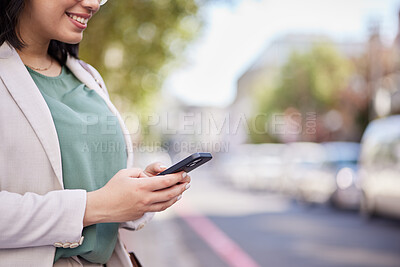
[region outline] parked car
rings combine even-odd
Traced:
[[[336,187],[335,191],[332,194],[330,199],[332,204],[337,207],[349,209],[359,209],[361,198],[361,190],[358,177],[358,162],[360,150],[360,144],[353,142],[328,142],[323,144],[323,145],[327,152],[327,156],[326,163],[332,172]]]
[[[229,153],[225,153],[221,155],[218,159],[219,161],[218,165],[220,166],[220,174],[222,178],[225,182],[229,183],[238,188],[249,188],[249,182],[247,178],[250,170],[250,166],[248,158],[246,155],[243,155],[242,149],[234,148]]]
[[[361,206],[361,212],[368,216],[376,214],[382,214],[400,218],[400,125],[400,115],[396,115],[374,121],[369,124],[363,136],[362,141],[360,172],[360,179],[362,191]]]
[[[285,166],[284,191],[300,201],[310,203],[322,203],[327,202],[334,191],[336,187],[332,171],[326,163],[327,157],[327,152],[323,145],[309,142],[297,142],[295,143],[290,143],[285,157]]]
[[[282,174],[284,166],[283,165],[282,157],[284,153],[285,145],[281,144],[246,144],[235,147],[228,156],[227,154],[221,163],[221,167],[224,178],[232,183],[235,187],[251,189],[276,191],[280,188]]]
[[[257,144],[257,152],[253,156],[253,162],[255,179],[254,184],[255,187],[262,190],[266,190],[276,192],[280,191],[282,180],[284,166],[283,157],[286,145],[282,144]]]
[[[322,144],[303,142],[289,144],[285,163],[286,163],[285,187],[285,192],[289,193],[297,200],[310,203],[325,203],[329,201],[337,206],[349,208],[358,208],[360,201],[360,190],[357,181],[357,164],[360,146],[358,143],[348,142],[328,142]]]

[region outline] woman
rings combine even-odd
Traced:
[[[103,81],[97,71],[90,66],[77,59],[78,45],[89,20],[99,9],[103,1],[95,0],[2,0],[0,4],[0,193],[0,266],[115,266],[132,266],[127,254],[118,238],[118,227],[124,227],[138,231],[152,216],[153,212],[162,211],[174,204],[189,186],[190,177],[183,173],[153,177],[164,169],[158,163],[150,164],[145,171],[132,167],[132,148],[128,133],[119,114],[110,101]],[[122,147],[127,149],[98,150],[99,145],[113,144],[114,148]]]

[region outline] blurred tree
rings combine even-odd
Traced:
[[[292,54],[285,65],[281,69],[278,76],[272,84],[272,86],[264,87],[262,91],[256,95],[259,104],[255,114],[282,114],[283,118],[289,116],[289,120],[295,124],[304,124],[304,117],[309,113],[321,115],[339,109],[339,103],[341,99],[341,91],[347,87],[349,78],[353,71],[352,62],[340,55],[333,45],[329,44],[318,44],[312,48],[309,52],[303,54],[295,53]],[[263,134],[252,132],[251,135],[252,142],[268,142],[277,140],[277,136],[270,133]],[[259,117],[254,121],[256,128],[265,127],[271,118],[263,117]],[[298,128],[305,129],[304,125],[300,125]],[[298,114],[303,117],[303,120],[296,115],[293,114]],[[337,116],[337,112],[330,115]],[[300,135],[299,140],[303,139]],[[317,135],[313,136],[318,139]]]
[[[159,110],[155,109],[160,106],[160,96],[159,92],[167,75],[177,67],[178,67],[185,48],[200,32],[204,23],[202,19],[200,9],[210,4],[220,4],[233,6],[243,0],[119,0],[117,1],[108,1],[91,20],[80,47],[80,57],[95,67],[102,75],[110,92],[110,97],[122,113],[134,113],[138,120],[129,120],[128,127],[135,136],[133,141],[139,141],[144,138],[148,141],[158,141],[160,135],[150,133],[147,118]]]
[[[195,0],[120,0],[116,1],[109,1],[90,22],[89,26],[85,33],[85,37],[81,45],[80,56],[99,70],[106,82],[112,97],[120,96],[138,109],[142,109],[148,103],[147,98],[157,91],[161,86],[162,82],[170,69],[168,64],[178,57],[188,43],[200,30],[202,22],[198,13],[199,8]]]

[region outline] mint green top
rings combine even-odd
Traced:
[[[60,75],[56,77],[48,77],[27,68],[45,100],[51,112],[58,136],[62,161],[63,180],[65,189],[84,189],[89,192],[100,188],[121,169],[126,168],[127,157],[124,137],[116,116],[112,114],[105,102],[94,90],[89,89],[80,81],[74,75],[67,67],[63,67]],[[82,245],[72,249],[57,248],[54,261],[62,257],[80,256],[91,262],[105,264],[109,259],[116,245],[119,223],[105,223],[88,226],[83,229],[84,241]]]

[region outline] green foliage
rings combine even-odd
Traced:
[[[339,54],[339,52],[331,44],[320,44],[315,46],[308,52],[301,54],[297,53],[293,53],[282,67],[277,77],[270,86],[264,86],[263,92],[257,95],[258,107],[255,114],[264,114],[283,113],[289,109],[296,110],[304,115],[308,112],[314,112],[318,114],[323,114],[332,109],[336,108],[338,105],[340,93],[348,84],[348,80],[353,70],[351,62]],[[252,141],[257,142],[275,141],[276,137],[267,134],[261,135],[252,132],[251,137]],[[257,121],[260,125],[268,123],[266,118],[264,121]]]
[[[283,112],[286,108],[291,107],[295,108],[301,112],[314,111],[319,112],[323,112],[333,108],[337,102],[339,94],[338,92],[343,89],[346,85],[351,72],[351,66],[350,62],[339,54],[333,46],[327,44],[315,46],[310,52],[302,54],[293,53],[286,64],[282,68],[272,98],[265,100],[268,104],[263,106],[265,111],[273,110]]]
[[[117,96],[134,105],[140,110],[144,108],[150,97],[160,89],[164,80],[170,69],[168,64],[177,59],[187,44],[199,31],[202,23],[198,13],[198,7],[195,0],[119,0],[117,1],[110,1],[100,9],[90,22],[80,49],[80,57],[97,68],[105,80],[112,97]]]

